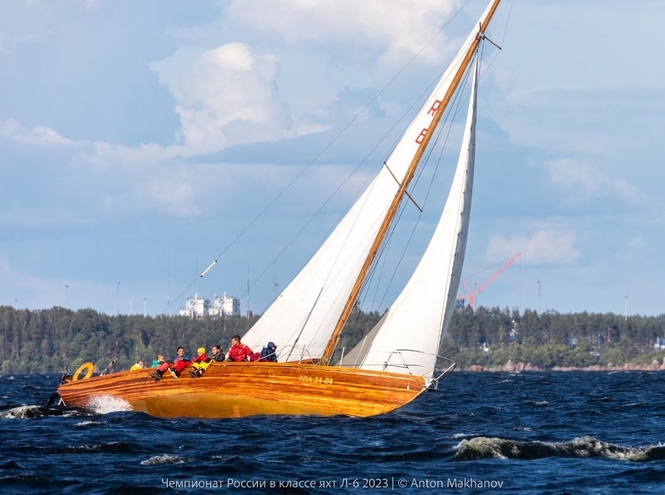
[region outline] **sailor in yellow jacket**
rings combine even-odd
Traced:
[[[189,373],[192,378],[197,378],[203,375],[203,374],[210,364],[211,360],[207,357],[205,348],[201,347],[197,349],[197,357],[193,359],[192,364],[192,369]]]
[[[139,360],[139,361],[130,367],[130,371],[135,371],[143,369],[145,366],[145,365],[143,360]]]

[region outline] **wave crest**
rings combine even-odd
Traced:
[[[165,455],[154,456],[140,462],[141,465],[149,465],[172,464],[179,464],[187,462],[192,459],[177,456],[173,455],[163,454]]]
[[[586,436],[563,443],[554,443],[531,441],[516,441],[499,438],[477,437],[467,440],[462,440],[456,447],[457,451],[453,460],[464,461],[487,458],[520,459],[526,460],[553,457],[589,458],[595,457],[638,462],[642,462],[665,459],[665,446],[635,447],[626,447],[602,441],[592,437]]]
[[[32,419],[50,416],[70,416],[80,414],[78,411],[59,408],[52,408],[34,405],[21,405],[2,412],[0,414],[0,418],[5,419]]]

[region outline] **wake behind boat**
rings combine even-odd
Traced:
[[[223,418],[262,414],[371,416],[389,412],[410,402],[427,389],[436,388],[438,382],[454,369],[455,364],[436,354],[454,308],[464,257],[470,214],[475,154],[476,93],[478,74],[478,48],[500,1],[492,0],[457,54],[373,181],[312,258],[241,340],[252,348],[269,341],[276,343],[280,362],[214,362],[200,378],[190,377],[188,373],[155,381],[150,370],[128,371],[81,379],[75,374],[73,381],[59,385],[58,391],[66,406],[86,407],[96,397],[109,396],[126,402],[134,410],[161,417],[192,417]],[[340,336],[392,225],[421,159],[454,95],[468,71],[472,71],[471,96],[459,158],[446,204],[429,245],[407,285],[374,329],[336,365],[330,364]]]

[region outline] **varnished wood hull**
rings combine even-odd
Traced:
[[[151,369],[113,373],[61,385],[58,390],[66,405],[72,407],[90,407],[95,398],[109,396],[127,402],[133,410],[164,418],[182,417],[223,418],[259,415],[328,415],[371,416],[386,413],[407,404],[426,389],[423,377],[311,364],[287,363],[212,363],[202,378],[189,378],[186,368],[178,380],[167,374],[158,382],[150,377]]]

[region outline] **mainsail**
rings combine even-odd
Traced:
[[[345,358],[341,364],[369,369],[420,375],[428,379],[433,378],[441,336],[446,331],[455,303],[464,259],[470,214],[474,171],[476,102],[478,63],[476,59],[469,106],[459,159],[447,201],[432,238],[420,262],[408,283],[379,323]]]
[[[388,209],[405,178],[410,165],[421,148],[421,144],[444,98],[458,83],[457,75],[482,33],[473,31],[468,37],[429,97],[405,132],[381,171],[320,248],[301,271],[279,296],[259,320],[243,337],[243,341],[251,347],[260,347],[270,340],[280,348],[280,360],[292,361],[321,358],[350,295]],[[489,4],[478,23],[486,27],[496,7],[497,1]]]
[[[388,413],[411,402],[455,367],[454,363],[442,372],[436,371],[438,347],[454,306],[464,256],[469,220],[474,170],[476,95],[478,72],[477,48],[500,0],[492,0],[475,31],[471,34],[398,144],[382,170],[314,256],[242,340],[256,348],[270,341],[278,345],[279,362],[213,362],[202,375],[156,375],[157,370],[124,371],[79,379],[79,370],[93,369],[93,363],[85,363],[68,379],[63,378],[58,390],[64,405],[88,408],[98,397],[111,397],[124,401],[134,410],[165,418],[186,417],[223,418],[262,415],[341,415],[363,417]],[[474,56],[476,60],[469,108],[460,157],[442,216],[420,263],[399,297],[370,334],[338,365],[329,364],[341,330],[400,206],[410,182],[436,127]]]

